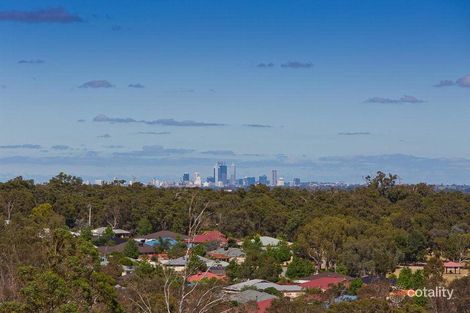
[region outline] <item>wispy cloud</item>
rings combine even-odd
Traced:
[[[187,154],[195,151],[193,149],[179,148],[165,148],[160,145],[147,145],[143,146],[141,150],[126,152],[117,152],[112,155],[119,157],[148,157],[165,156],[174,155]]]
[[[343,136],[364,136],[371,135],[371,133],[369,132],[339,132],[338,135]]]
[[[455,84],[455,82],[451,80],[441,80],[440,82],[432,86],[435,87],[443,87],[454,86]]]
[[[200,122],[191,120],[187,120],[179,121],[172,119],[143,120],[137,120],[129,117],[123,118],[113,118],[102,114],[97,116],[92,120],[95,122],[120,123],[138,123],[150,125],[174,126],[183,127],[204,127],[221,126],[225,126],[225,124],[215,123]]]
[[[172,133],[170,132],[165,131],[161,132],[145,131],[144,131],[140,131],[134,134],[143,135],[168,135]]]
[[[73,149],[70,146],[66,145],[55,145],[51,147],[51,149],[56,150],[62,151],[67,150]]]
[[[109,81],[105,80],[94,80],[86,82],[79,86],[79,88],[110,88],[115,87]]]
[[[373,97],[366,100],[365,102],[370,103],[374,103],[393,104],[414,103],[424,103],[425,101],[409,95],[405,95],[398,99],[387,98],[381,97]]]
[[[16,145],[2,145],[1,144],[0,149],[41,149],[41,146],[36,144],[18,144]]]
[[[281,64],[281,67],[285,68],[298,69],[305,69],[312,68],[314,63],[306,62],[290,61],[292,62],[288,62]]]
[[[457,80],[457,85],[464,88],[470,88],[470,75],[465,75]]]
[[[133,84],[129,84],[128,87],[131,88],[145,88],[145,86],[139,83],[135,83]]]
[[[85,119],[78,119],[77,122],[81,123],[85,122]]]
[[[230,150],[207,150],[209,151],[205,151],[201,152],[201,154],[210,155],[221,155],[230,156],[234,156],[236,155],[234,151]]]
[[[271,62],[267,63],[258,63],[256,66],[256,67],[261,68],[271,68],[275,66],[275,64]]]
[[[70,23],[83,22],[83,19],[79,16],[75,14],[70,13],[63,8],[59,7],[55,8],[51,8],[39,10],[29,11],[20,11],[16,10],[4,11],[0,11],[0,21],[7,21],[27,23]]]
[[[106,139],[111,138],[111,135],[106,133],[107,134],[100,135],[96,137],[98,138],[102,138]]]
[[[41,64],[45,63],[45,61],[41,59],[33,59],[25,60],[27,59],[23,59],[18,61],[18,64]]]
[[[280,64],[281,69],[282,68],[299,69],[308,69],[313,67],[314,65],[313,63],[309,62],[289,61],[291,62],[287,62]],[[261,68],[272,68],[276,67],[276,64],[272,62],[263,62],[256,64],[256,67]]]
[[[272,126],[271,125],[261,124],[244,124],[244,126],[254,128],[272,128]]]
[[[121,149],[125,147],[121,145],[105,145],[102,147],[110,149]]]
[[[470,88],[470,73],[469,75],[465,75],[461,77],[454,81],[452,80],[442,80],[438,83],[432,86],[435,87],[445,87],[456,86],[464,88]]]

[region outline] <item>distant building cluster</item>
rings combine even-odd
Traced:
[[[167,181],[154,178],[146,184],[152,186],[159,188],[184,187],[211,188],[233,189],[238,188],[244,188],[256,185],[263,185],[273,187],[346,187],[349,186],[341,183],[328,183],[304,182],[299,178],[294,178],[288,182],[284,177],[280,176],[277,169],[272,169],[268,175],[264,174],[257,177],[253,176],[249,176],[239,177],[237,171],[237,166],[233,163],[229,165],[222,161],[218,161],[214,166],[212,170],[212,175],[204,178],[197,172],[192,173],[187,172],[183,173],[180,180],[176,181]],[[109,181],[98,179],[94,181],[95,185],[113,184],[130,186],[135,183],[140,182],[135,178],[129,181],[114,178],[113,180]],[[91,182],[85,182],[87,185]]]

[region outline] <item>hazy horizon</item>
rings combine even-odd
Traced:
[[[379,170],[399,175],[404,183],[470,184],[470,137],[465,135],[470,132],[470,1],[457,1],[276,1],[145,1],[133,2],[59,1],[16,0],[0,2],[0,181],[19,176],[44,181],[62,171],[88,179],[119,177],[128,179],[134,176],[143,182],[153,177],[178,181],[184,172],[198,172],[205,177],[211,175],[214,162],[221,161],[237,164],[239,177],[267,175],[272,168],[288,180],[298,177],[305,181],[361,183],[364,177]]]

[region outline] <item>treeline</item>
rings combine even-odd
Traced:
[[[166,305],[163,297],[162,282],[165,278],[159,268],[141,267],[132,279],[126,282],[126,292],[120,293],[114,288],[120,275],[120,263],[100,267],[98,253],[84,231],[89,234],[88,219],[91,211],[92,227],[108,226],[124,228],[140,235],[164,229],[187,234],[189,205],[206,209],[201,230],[217,229],[233,238],[245,238],[261,234],[283,239],[281,247],[263,251],[256,242],[245,240],[246,262],[242,265],[231,264],[226,272],[230,279],[264,278],[273,281],[280,279],[281,264],[289,259],[292,248],[294,257],[287,270],[286,278],[298,278],[312,273],[314,268],[339,272],[357,277],[365,274],[384,276],[394,270],[399,263],[410,263],[427,260],[429,255],[438,255],[461,262],[470,246],[470,196],[459,192],[437,192],[429,185],[396,185],[396,176],[379,173],[373,178],[369,177],[367,186],[351,190],[334,189],[317,191],[260,186],[228,192],[216,190],[180,189],[158,189],[137,184],[127,187],[116,184],[97,186],[84,185],[81,179],[61,173],[43,185],[18,177],[0,185],[0,203],[3,213],[0,218],[0,312],[98,312],[145,311],[136,308],[136,301],[144,295],[148,296],[155,312],[163,312]],[[311,312],[305,310],[306,302],[285,303],[281,300],[276,302],[270,312]],[[374,295],[351,305],[373,307],[369,312],[383,312],[379,307],[385,303],[370,302],[368,298],[379,299]],[[82,236],[74,238],[69,230],[82,230]],[[342,305],[331,308],[332,312],[341,312]],[[344,311],[353,312],[345,303]],[[288,249],[285,241],[294,243]],[[200,301],[196,292],[193,301]],[[466,289],[468,279],[462,281]]]
[[[387,251],[397,250],[399,261],[410,262],[421,260],[426,253],[437,250],[450,259],[459,260],[465,250],[463,236],[470,232],[470,196],[459,192],[437,192],[430,186],[424,184],[412,185],[395,185],[396,176],[380,173],[374,178],[368,178],[369,186],[352,190],[340,190],[336,189],[316,191],[280,188],[271,189],[265,186],[255,186],[247,190],[241,189],[231,192],[211,190],[177,189],[159,189],[138,184],[130,186],[110,185],[98,186],[82,184],[82,179],[61,173],[46,184],[37,184],[19,177],[0,185],[0,204],[4,210],[3,219],[8,219],[17,214],[29,214],[34,207],[44,203],[52,204],[53,211],[64,217],[67,225],[73,230],[87,225],[90,207],[93,227],[110,225],[136,232],[144,225],[146,229],[153,231],[165,229],[185,234],[188,222],[186,212],[191,197],[197,191],[199,204],[208,205],[204,229],[216,228],[230,236],[238,238],[259,234],[277,237],[296,242],[305,247],[326,244],[321,242],[311,242],[317,238],[331,243],[331,247],[325,247],[329,266],[337,266],[338,252],[347,246],[361,255],[361,250],[369,250],[369,245]],[[313,259],[324,256],[315,255],[314,250],[302,249]]]

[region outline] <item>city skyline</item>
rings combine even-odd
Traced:
[[[20,175],[44,182],[61,171],[88,179],[136,176],[145,181],[154,177],[175,181],[184,173],[197,171],[204,177],[210,176],[215,163],[223,159],[227,166],[226,181],[231,179],[231,164],[236,164],[237,177],[270,175],[275,168],[287,179],[361,183],[364,177],[380,170],[397,174],[408,184],[416,182],[470,184],[470,137],[464,135],[469,132],[470,101],[470,3],[466,1],[365,1],[357,2],[334,0],[284,2],[238,1],[229,3],[217,1],[140,1],[130,6],[124,1],[109,3],[92,1],[46,0],[40,2],[29,0],[6,1],[0,3],[0,169],[0,182]]]

